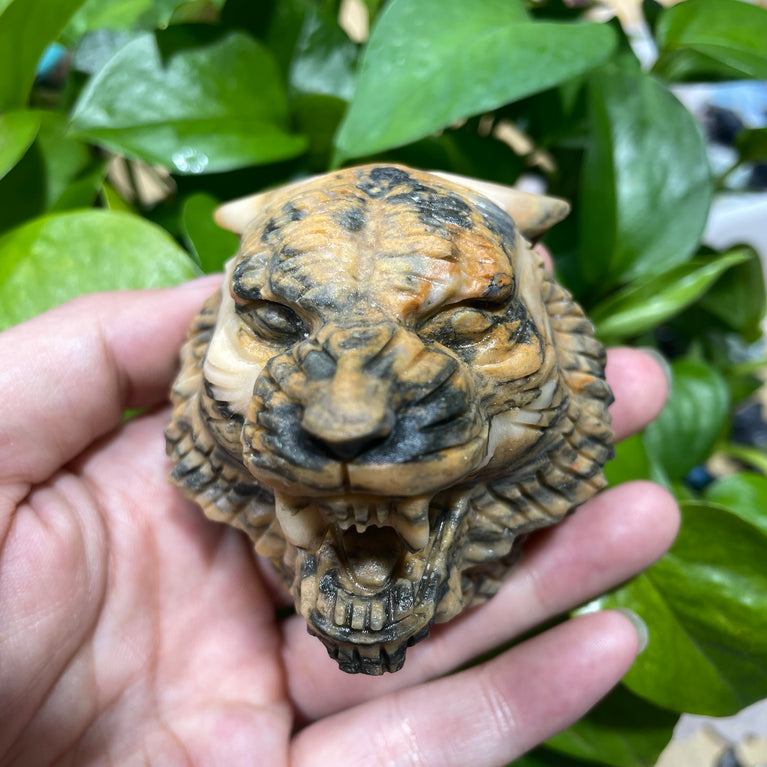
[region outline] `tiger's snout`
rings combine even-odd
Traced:
[[[373,325],[335,326],[326,324],[321,330],[270,361],[256,383],[252,407],[252,428],[246,428],[251,469],[258,476],[289,468],[292,478],[309,489],[331,491],[346,490],[407,496],[428,491],[438,480],[431,464],[440,463],[440,483],[452,473],[457,478],[475,467],[462,460],[459,464],[450,458],[462,446],[473,444],[472,454],[478,461],[485,436],[474,380],[452,353],[433,344],[426,345],[415,332],[393,322]],[[291,431],[272,434],[272,423],[294,423]]]
[[[307,382],[301,426],[308,435],[332,455],[342,461],[352,460],[390,435],[396,420],[393,381],[380,375],[380,363],[386,355],[385,351],[397,329],[390,327],[363,327],[330,329],[319,349],[313,348],[304,356],[302,366]],[[382,365],[391,365],[391,360]]]

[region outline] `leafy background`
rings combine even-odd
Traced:
[[[683,81],[767,79],[767,10],[733,0],[692,0],[666,9],[648,2],[643,8],[660,55],[650,71],[641,66],[618,18],[595,24],[559,0],[526,4],[517,0],[365,0],[372,28],[366,42],[352,40],[339,24],[338,0],[0,0],[0,329],[83,292],[173,284],[220,268],[236,247],[235,237],[213,226],[210,213],[220,201],[333,167],[376,158],[513,183],[524,173],[544,180],[550,192],[573,200],[574,214],[548,235],[560,278],[586,307],[604,341],[652,348],[666,355],[673,377],[673,393],[661,417],[642,434],[622,442],[608,471],[612,482],[648,476],[673,489],[682,505],[684,524],[672,551],[648,571],[582,609],[619,605],[634,609],[649,623],[652,641],[619,687],[584,719],[517,763],[524,765],[598,764],[631,767],[654,764],[682,711],[725,716],[767,695],[767,458],[760,445],[742,443],[733,424],[760,383],[765,292],[759,258],[746,246],[717,254],[699,243],[717,185],[710,170],[700,129],[669,88]],[[764,129],[740,132],[738,163],[766,159],[767,139]],[[714,481],[707,472],[713,456],[727,467]]]

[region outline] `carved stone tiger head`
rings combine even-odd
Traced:
[[[307,624],[345,671],[377,674],[401,668],[407,647],[425,636],[434,622],[444,621],[495,593],[526,532],[554,523],[604,485],[601,467],[610,456],[612,435],[606,408],[612,398],[604,380],[604,352],[582,312],[548,274],[525,238],[538,233],[567,211],[561,202],[474,182],[388,165],[373,165],[347,169],[224,206],[218,218],[242,235],[240,249],[227,268],[222,290],[210,298],[192,327],[172,396],[174,413],[166,434],[174,482],[212,518],[244,529],[281,574]]]

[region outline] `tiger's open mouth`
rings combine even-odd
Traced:
[[[465,512],[454,509],[450,514],[424,496],[400,500],[347,497],[331,499],[313,499],[304,504],[291,499],[290,508],[299,507],[304,523],[312,518],[316,536],[312,546],[299,546],[295,563],[293,592],[297,609],[307,621],[310,632],[322,640],[330,654],[344,671],[377,675],[398,670],[404,662],[407,647],[425,637],[436,618],[440,604],[448,590],[454,547]],[[278,497],[276,506],[286,515],[287,499]]]

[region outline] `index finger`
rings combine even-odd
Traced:
[[[166,397],[178,360],[178,353],[190,321],[222,278],[215,276],[198,280],[176,288],[96,294],[81,297],[0,334],[0,359],[8,361],[0,370],[0,482],[20,485],[41,482],[95,440],[119,424],[126,408],[152,406]]]

